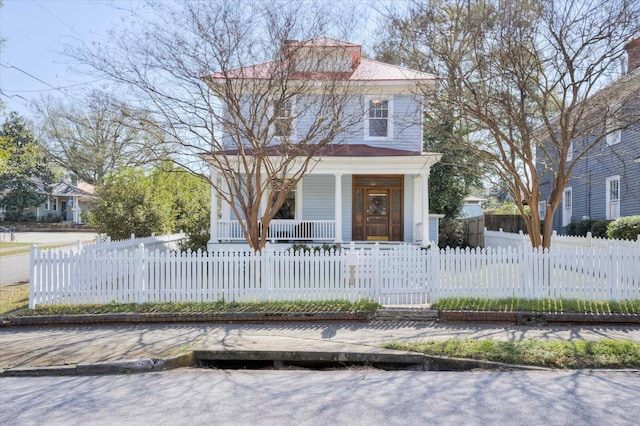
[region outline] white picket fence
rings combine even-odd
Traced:
[[[148,237],[138,237],[132,233],[130,238],[113,241],[110,236],[98,235],[94,242],[83,244],[82,249],[88,248],[106,250],[120,250],[127,249],[132,250],[143,244],[147,249],[152,250],[158,249],[161,250],[177,250],[180,242],[187,237],[182,231],[178,233],[159,235],[153,234]]]
[[[588,232],[586,237],[560,235],[554,230],[552,234],[551,245],[554,249],[566,247],[570,248],[577,247],[584,247],[588,248],[595,247],[606,248],[613,245],[620,246],[620,245],[634,247],[633,244],[637,243],[640,244],[640,234],[635,242],[631,241],[602,238],[592,236],[591,232]],[[493,248],[502,247],[530,246],[531,242],[529,236],[521,231],[518,233],[503,232],[501,228],[499,231],[490,231],[484,228],[484,246]]]
[[[42,304],[140,303],[293,300],[369,299],[384,304],[424,304],[444,297],[519,298],[567,298],[588,301],[619,301],[640,299],[640,242],[630,242],[606,247],[579,247],[554,249],[550,252],[523,246],[492,249],[442,250],[434,249],[424,250],[414,245],[355,249],[354,245],[340,250],[327,252],[294,252],[286,248],[267,247],[261,252],[235,250],[189,253],[156,250],[151,252],[142,245],[132,250],[88,250],[64,251],[31,249],[31,268],[30,307]]]

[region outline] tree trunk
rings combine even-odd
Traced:
[[[550,248],[553,231],[553,217],[558,207],[553,205],[549,204],[548,203],[545,215],[545,219],[543,229],[542,248]]]

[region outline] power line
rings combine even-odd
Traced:
[[[43,84],[49,87],[53,90],[59,91],[70,98],[85,105],[85,102],[61,90],[39,78],[24,70],[20,68],[13,65],[0,64],[0,66],[9,69],[14,69]]]
[[[64,86],[53,87],[48,89],[30,90],[4,90],[5,93],[24,93],[43,92],[55,90],[61,91],[62,90],[80,86],[94,83],[96,82],[106,80],[103,78],[100,78],[93,80],[70,85]]]
[[[33,1],[34,4],[44,11],[50,15],[55,19],[68,28],[77,35],[81,36],[74,28],[57,16],[44,7],[36,1]]]

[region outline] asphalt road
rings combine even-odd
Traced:
[[[0,425],[193,425],[208,424],[235,425],[399,425],[416,424],[449,425],[455,424],[474,425],[498,424],[503,425],[636,425],[640,411],[640,376],[636,373],[608,372],[417,372],[409,371],[389,372],[367,369],[324,371],[284,370],[242,371],[185,369],[159,373],[107,376],[76,377],[0,378]]]
[[[70,245],[75,243],[79,240],[84,242],[94,240],[97,234],[85,232],[20,232],[15,234],[16,242],[22,243],[35,244],[39,246],[64,245]],[[0,287],[29,282],[29,254],[15,255],[3,255],[0,256]]]

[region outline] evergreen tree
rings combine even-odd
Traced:
[[[6,209],[8,217],[18,218],[25,208],[34,207],[40,204],[45,200],[54,177],[48,166],[47,158],[42,147],[27,128],[24,119],[15,112],[11,112],[0,130],[0,191],[4,192],[0,199],[0,207]]]

